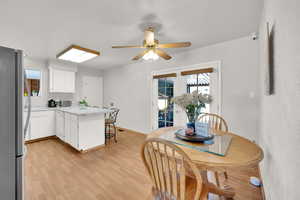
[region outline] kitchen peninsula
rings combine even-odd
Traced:
[[[40,108],[34,108],[32,109],[30,125],[29,131],[26,140],[29,141],[40,139],[56,135],[59,139],[68,144],[77,150],[83,152],[99,147],[105,144],[105,114],[111,111],[106,109],[91,107],[79,107],[48,108],[44,107]]]

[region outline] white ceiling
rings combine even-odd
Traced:
[[[81,65],[92,67],[104,68],[131,63],[130,59],[138,53],[141,49],[111,49],[112,45],[142,44],[143,36],[142,27],[150,23],[158,24],[159,31],[158,38],[161,43],[170,42],[191,41],[193,45],[189,49],[196,48],[241,37],[257,31],[262,5],[262,0],[24,0],[20,1],[0,0],[0,45],[23,49],[29,57],[40,59],[54,59],[56,54],[71,44],[75,44],[100,51],[102,55]],[[171,55],[188,49],[171,49],[167,50]]]

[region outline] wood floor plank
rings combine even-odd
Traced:
[[[142,162],[140,155],[140,149],[142,144],[145,139],[145,135],[127,131],[120,132],[118,139],[118,143],[111,142],[110,145],[96,151],[81,154],[56,139],[51,139],[43,141],[27,144],[28,151],[26,156],[25,165],[25,200],[124,200],[135,200],[150,199],[151,189],[151,183]],[[258,176],[258,170],[249,170],[249,172],[241,173],[237,173],[229,171],[229,177],[228,184],[237,190],[236,200],[261,200],[260,189],[252,186],[248,183],[249,177],[253,175]]]

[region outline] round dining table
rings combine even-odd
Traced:
[[[189,156],[193,163],[195,163],[201,172],[201,175],[204,182],[209,185],[211,193],[231,198],[236,194],[233,188],[220,188],[214,184],[209,182],[207,176],[207,171],[218,171],[223,172],[231,169],[242,171],[245,169],[253,167],[257,167],[259,163],[263,158],[263,152],[261,148],[256,144],[245,138],[230,132],[225,132],[216,130],[212,130],[213,134],[220,135],[224,135],[226,134],[232,136],[231,142],[225,155],[225,156],[216,155],[208,152],[199,151],[182,145],[176,145],[180,148]],[[166,128],[162,128],[155,130],[149,134],[148,134],[147,138],[161,138],[162,135],[171,134],[182,128],[183,127],[168,127]]]

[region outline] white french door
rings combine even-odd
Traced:
[[[187,118],[185,112],[179,107],[171,102],[171,99],[176,96],[186,93],[192,92],[195,90],[212,95],[213,102],[209,105],[202,111],[212,113],[221,114],[221,83],[220,62],[211,62],[185,67],[175,68],[171,69],[152,72],[152,76],[151,79],[152,83],[152,87],[151,118],[151,122],[153,130],[158,128],[170,126],[183,126],[187,123]],[[213,72],[208,74],[194,75],[187,75],[185,76],[181,75],[181,71],[200,69],[204,69],[207,68],[213,68]],[[176,74],[176,77],[168,77],[158,78],[152,79],[153,76],[159,75],[163,75],[166,74]]]
[[[153,128],[157,128],[174,126],[174,105],[171,100],[174,96],[174,92],[176,81],[176,77],[160,77],[162,78],[157,78],[153,79],[153,95],[152,93],[153,98],[152,107],[155,120],[151,123],[155,123]]]

